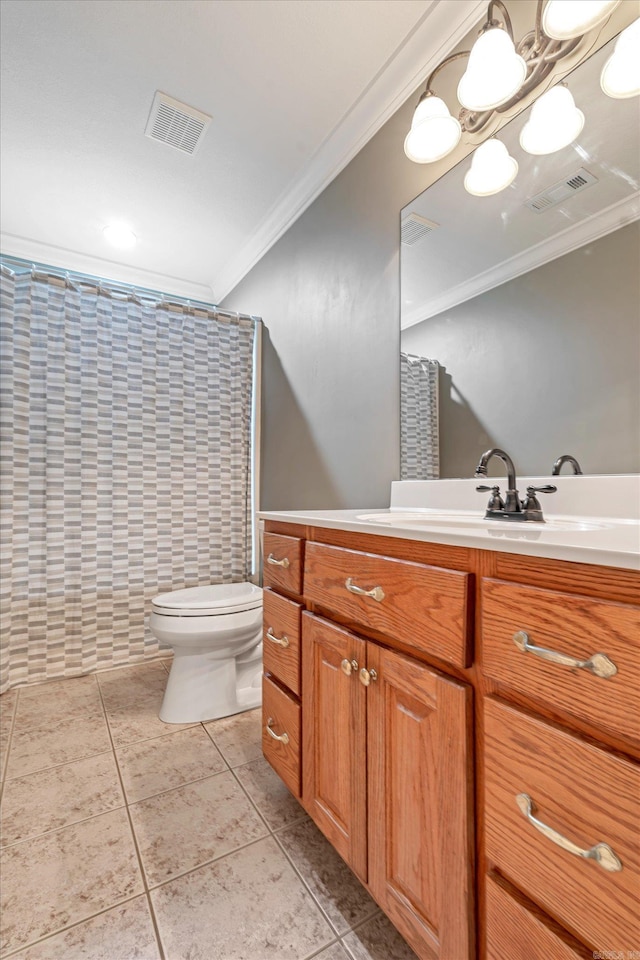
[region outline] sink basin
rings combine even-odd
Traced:
[[[357,519],[364,522],[421,529],[429,528],[433,529],[450,530],[462,529],[466,530],[511,531],[515,534],[525,531],[590,531],[607,528],[607,524],[581,520],[561,519],[548,519],[544,523],[492,520],[488,520],[476,514],[433,512],[434,513],[393,511],[388,513],[367,514],[359,515]]]

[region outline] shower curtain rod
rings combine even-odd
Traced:
[[[76,271],[28,260],[13,256],[0,254],[0,265],[9,268],[18,268],[16,272],[34,272],[53,280],[63,280],[72,286],[76,283],[94,286],[110,293],[135,294],[141,299],[157,300],[167,306],[186,307],[200,309],[230,318],[249,319],[256,323],[262,322],[260,317],[222,309],[215,304],[183,297],[157,290]]]

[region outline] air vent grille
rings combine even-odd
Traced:
[[[414,245],[418,243],[431,232],[439,227],[439,224],[429,220],[414,213],[410,213],[407,217],[402,220],[401,229],[401,243],[408,245]]]
[[[211,117],[157,90],[155,95],[145,130],[145,135],[156,141],[164,143],[185,153],[192,155],[196,152],[211,121]]]
[[[569,177],[552,185],[544,191],[526,201],[525,206],[537,213],[541,213],[548,209],[557,205],[576,193],[600,181],[584,168],[581,168]]]

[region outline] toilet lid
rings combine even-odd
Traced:
[[[180,616],[217,615],[255,609],[262,605],[262,589],[249,582],[227,584],[206,585],[160,594],[152,600],[153,611],[167,615]]]

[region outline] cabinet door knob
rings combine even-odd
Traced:
[[[359,675],[359,679],[362,684],[367,687],[373,682],[377,680],[378,676],[377,672],[373,667],[370,671],[365,668],[361,668]]]
[[[354,659],[350,660],[346,658],[341,661],[341,667],[342,671],[345,675],[350,676],[352,672],[358,670],[358,662]]]
[[[596,676],[603,678],[608,678],[613,676],[618,672],[616,664],[603,653],[595,653],[587,660],[582,661],[561,653],[531,644],[528,635],[525,631],[520,630],[513,635],[513,640],[516,646],[523,652],[531,653],[540,658],[554,663],[574,668],[588,670]]]
[[[383,589],[379,586],[376,586],[369,590],[365,590],[359,587],[354,583],[352,578],[348,578],[345,582],[345,586],[348,591],[356,595],[364,597],[369,597],[379,602],[383,600],[385,596]]]
[[[545,836],[558,846],[572,854],[587,859],[593,859],[605,870],[609,872],[618,872],[622,870],[622,863],[609,845],[605,843],[599,843],[588,849],[582,849],[558,832],[533,816],[534,803],[529,795],[524,793],[516,795],[516,802],[520,810],[531,824]]]
[[[273,718],[269,717],[266,724],[266,730],[270,737],[277,741],[284,743],[285,745],[289,743],[289,735],[284,731],[282,735],[278,735],[272,730]]]
[[[290,564],[289,558],[285,557],[281,560],[275,558],[271,552],[268,556],[267,560],[268,564],[280,566],[284,568],[288,568]]]
[[[284,634],[280,639],[273,634],[271,626],[266,630],[266,637],[274,643],[284,648],[288,647],[290,643],[289,638]]]

